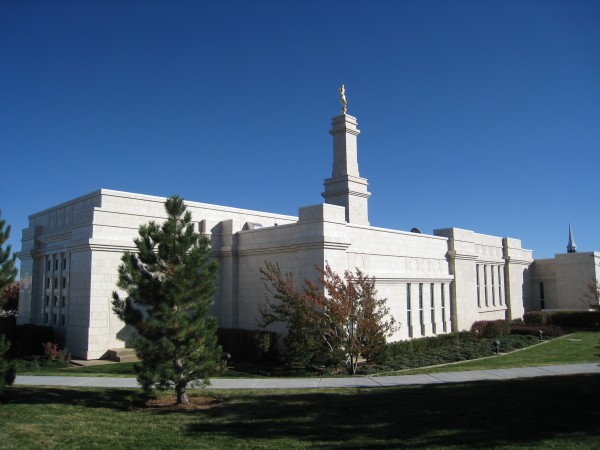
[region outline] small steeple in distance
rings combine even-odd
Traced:
[[[570,222],[569,224],[569,238],[567,248],[567,253],[576,253],[577,249],[577,247],[574,241],[572,229]]]

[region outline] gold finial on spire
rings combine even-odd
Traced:
[[[340,100],[342,104],[342,108],[341,110],[342,114],[346,114],[347,108],[347,103],[345,95],[345,88],[343,83],[339,89],[340,96]]]

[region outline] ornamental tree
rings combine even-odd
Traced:
[[[18,305],[20,285],[20,281],[14,281],[5,287],[0,293],[0,317],[16,317],[18,310]]]
[[[390,335],[396,330],[395,321],[386,305],[386,299],[377,299],[375,285],[375,278],[367,276],[357,268],[355,273],[346,270],[343,277],[334,272],[328,264],[324,267],[314,266],[319,274],[318,283],[306,278],[302,289],[297,289],[291,274],[282,275],[278,265],[266,262],[265,268],[261,269],[262,279],[268,292],[266,304],[261,310],[264,327],[276,322],[286,323],[288,327],[288,335],[285,340],[289,356],[292,360],[305,362],[319,356],[324,356],[335,365],[345,365],[350,374],[356,374],[358,356],[362,355],[368,359],[381,349]]]
[[[4,247],[4,245],[10,236],[11,226],[6,224],[5,220],[0,219],[0,292],[2,292],[6,286],[10,285],[14,281],[17,274],[17,269],[15,265],[16,261],[16,254],[12,252],[11,245],[9,244]],[[1,210],[0,212],[0,218],[1,216]]]
[[[173,196],[165,201],[167,220],[161,225],[151,222],[139,227],[139,237],[134,240],[137,252],[124,252],[118,272],[118,287],[128,295],[122,298],[117,291],[113,293],[113,310],[125,323],[134,327],[137,332],[132,343],[141,362],[136,365],[137,379],[148,392],[154,387],[165,389],[175,387],[178,405],[189,402],[186,390],[188,386],[207,385],[209,376],[217,374],[221,369],[221,348],[217,343],[216,333],[217,325],[216,318],[208,314],[209,307],[214,301],[218,264],[210,255],[210,247],[208,238],[195,232],[194,225],[181,197]]]

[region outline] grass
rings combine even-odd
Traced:
[[[482,359],[427,368],[406,370],[397,372],[388,373],[384,375],[395,374],[413,374],[434,373],[454,371],[481,370],[561,364],[572,364],[594,362],[598,362],[600,357],[600,332],[579,332],[574,334],[561,337],[532,347],[506,354]]]
[[[5,390],[3,403],[0,407],[0,446],[4,449],[39,448],[209,448],[213,449],[262,448],[413,448],[542,448],[546,449],[597,448],[600,437],[600,404],[599,375],[572,376],[410,387],[367,389],[247,391],[192,391],[197,395],[217,397],[219,401],[213,408],[202,410],[140,410],[142,395],[137,390],[28,387],[14,386]]]
[[[19,371],[18,375],[63,376],[77,376],[100,377],[133,377],[137,376],[133,367],[134,363],[129,362],[127,363],[114,363],[91,366],[76,366],[72,367],[34,370],[29,370]]]

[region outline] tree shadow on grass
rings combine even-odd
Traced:
[[[0,404],[26,404],[33,405],[56,404],[62,404],[85,407],[86,408],[107,408],[122,411],[130,410],[138,405],[143,405],[147,397],[146,395],[138,390],[128,389],[100,389],[78,388],[60,388],[25,386],[18,386],[5,389],[0,400]]]
[[[229,397],[229,401],[216,408],[204,412],[187,428],[190,433],[208,433],[225,437],[253,440],[281,438],[289,438],[328,447],[359,448],[409,447],[413,448],[453,446],[476,448],[518,445],[534,445],[544,439],[599,436],[600,406],[599,374],[498,381],[486,381],[464,384],[430,385],[407,388],[389,388],[319,392],[299,392],[295,394],[279,395],[273,392],[248,395],[232,393]]]

